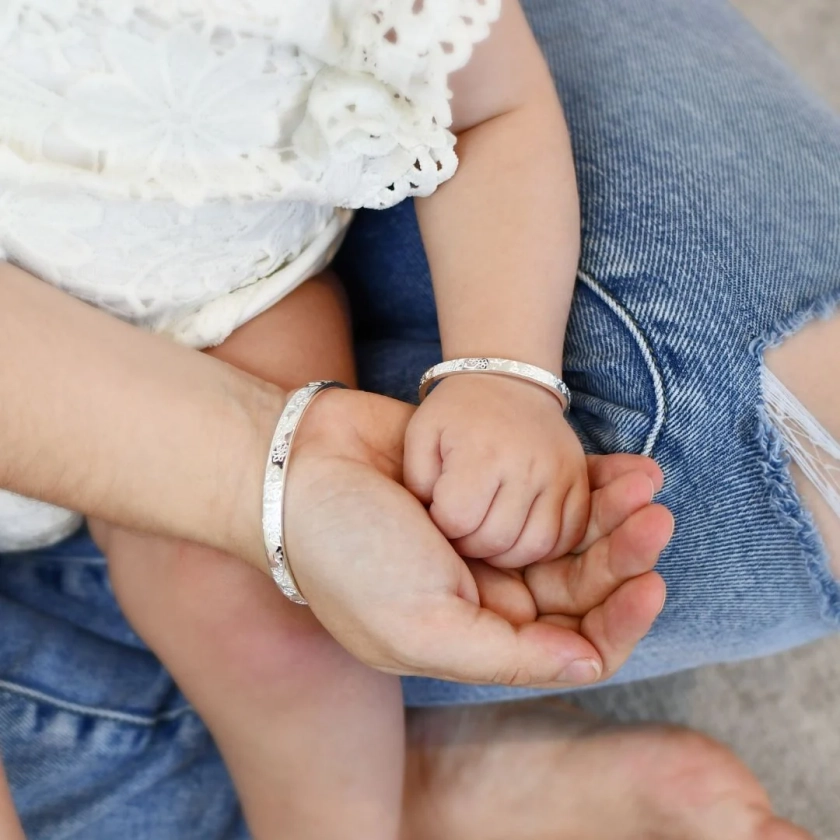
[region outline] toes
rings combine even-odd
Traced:
[[[814,840],[813,835],[806,831],[784,820],[771,817],[769,821],[764,823],[750,840]]]
[[[676,840],[803,840],[815,840],[809,833],[787,821],[773,815],[771,803],[767,792],[752,772],[728,747],[696,731],[677,728],[658,729],[658,753],[654,749],[655,760],[648,770],[646,803],[656,804],[655,791],[668,794],[659,801],[668,809],[660,812],[660,824],[664,829],[655,836]],[[659,809],[647,807],[651,816]]]
[[[599,604],[626,581],[653,569],[673,530],[673,518],[666,508],[656,505],[648,505],[631,516],[611,534],[598,540],[580,555],[570,555],[556,561],[529,566],[525,571],[525,580],[534,595],[539,612],[544,615],[556,614],[583,616]]]

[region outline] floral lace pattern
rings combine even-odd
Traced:
[[[275,275],[333,228],[338,208],[387,207],[411,195],[428,195],[456,169],[447,75],[464,64],[499,12],[500,0],[0,0],[0,254],[65,290],[138,325],[161,331],[223,296]],[[179,340],[218,342],[240,323],[231,317],[211,335],[205,317],[200,337],[178,328]],[[287,293],[277,277],[275,301]]]
[[[344,209],[388,207],[411,195],[427,195],[456,171],[447,75],[464,65],[500,11],[500,0],[0,0],[0,255],[66,291],[128,321],[196,347],[217,343],[319,269],[329,257],[350,217]],[[42,545],[60,537],[76,521],[61,512],[30,503],[0,492],[0,539],[4,510],[27,532],[14,534],[15,544]]]
[[[28,0],[1,0],[0,13],[0,143],[26,163],[38,165],[28,176],[34,180],[67,181],[113,197],[146,196],[193,204],[220,197],[300,199],[349,208],[390,206],[409,195],[426,195],[455,170],[447,77],[467,61],[474,43],[487,35],[501,0]],[[0,162],[0,179],[14,166],[6,155]]]

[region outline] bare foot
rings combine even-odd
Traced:
[[[766,794],[749,770],[727,749],[697,732],[663,726],[611,726],[553,700],[464,709],[422,710],[410,714],[404,840],[728,840],[811,840],[809,834],[774,816]]]

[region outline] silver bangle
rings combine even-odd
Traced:
[[[289,600],[300,605],[307,605],[298,587],[289,564],[284,537],[285,491],[291,450],[297,429],[306,410],[317,395],[330,388],[346,388],[342,383],[331,381],[318,381],[310,383],[294,392],[288,400],[279,419],[272,441],[266,468],[263,495],[262,526],[270,573],[278,587]]]
[[[563,380],[546,370],[530,364],[506,359],[481,357],[483,358],[464,358],[440,363],[427,370],[421,379],[419,387],[419,396],[420,402],[426,397],[433,386],[446,377],[463,374],[486,373],[506,376],[528,381],[540,386],[554,395],[561,404],[564,412],[568,412],[571,402],[571,393]]]

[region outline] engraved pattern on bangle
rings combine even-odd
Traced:
[[[293,393],[286,403],[273,436],[267,462],[263,494],[262,528],[270,573],[277,586],[290,601],[302,605],[307,604],[298,587],[291,569],[285,546],[284,533],[285,493],[290,455],[296,432],[306,410],[317,395],[330,388],[345,388],[344,384],[333,381],[319,381],[310,383]]]
[[[442,362],[427,370],[421,379],[419,387],[419,398],[421,402],[428,394],[432,387],[444,378],[455,375],[473,373],[486,373],[507,376],[529,381],[544,388],[554,395],[561,404],[564,413],[568,412],[571,402],[571,393],[563,380],[546,370],[530,364],[501,358],[471,357]]]

